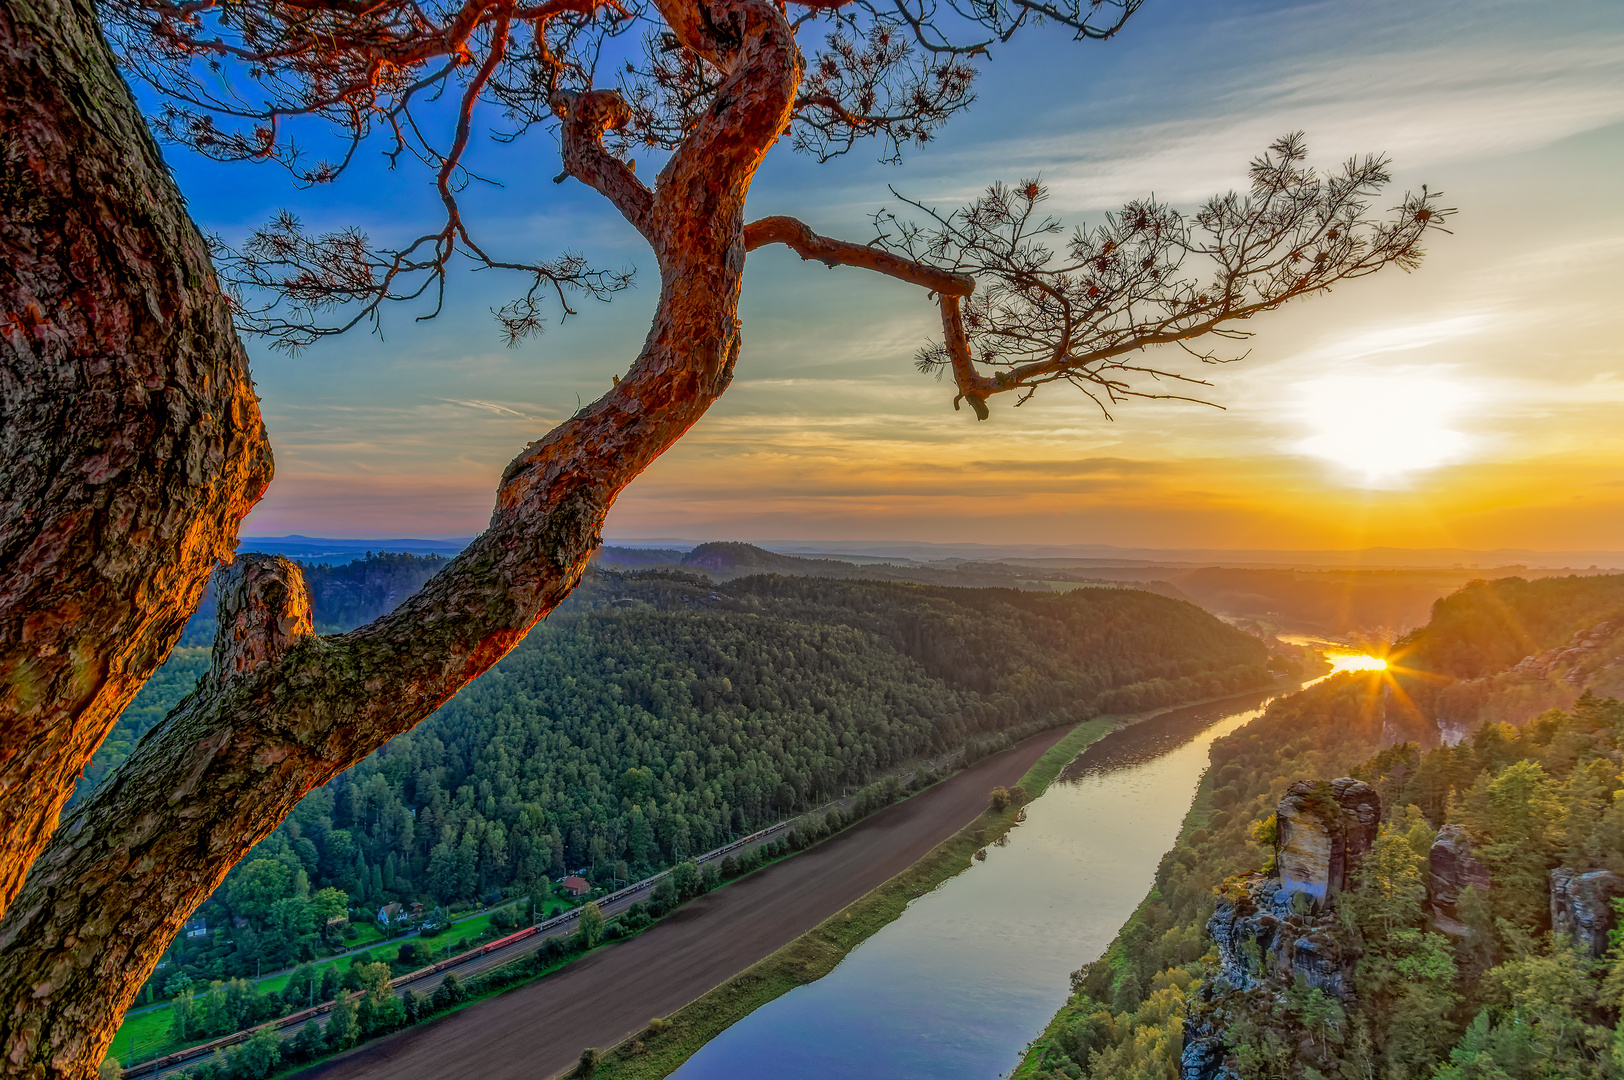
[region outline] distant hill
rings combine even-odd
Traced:
[[[1168,582],[1150,578],[1120,581],[1064,570],[1039,569],[995,562],[966,562],[924,565],[905,560],[890,562],[866,557],[824,558],[785,554],[742,542],[709,542],[685,552],[672,549],[645,549],[604,546],[595,558],[599,566],[618,569],[679,569],[697,572],[719,582],[762,573],[872,581],[888,581],[967,588],[1010,588],[1041,592],[1062,592],[1079,587],[1131,588],[1187,601],[1190,597]]]
[[[1466,567],[1333,568],[1135,563],[1058,559],[945,559],[927,563],[900,556],[891,561],[863,555],[823,555],[787,553],[739,542],[712,542],[689,549],[603,547],[597,556],[599,565],[621,569],[688,569],[720,581],[761,573],[975,587],[1010,587],[1036,591],[1064,591],[1070,588],[1112,586],[1139,589],[1193,602],[1219,615],[1250,621],[1278,633],[1319,635],[1335,639],[1391,639],[1428,622],[1434,602],[1474,580],[1484,578],[1566,576],[1571,571],[1531,570],[1525,566],[1502,566],[1488,572]]]
[[[1610,550],[1545,551],[1529,549],[1407,548],[1390,547],[1304,550],[1215,548],[1153,548],[1090,544],[992,544],[957,542],[889,541],[774,541],[764,545],[782,553],[829,557],[852,555],[934,563],[955,560],[1018,562],[1057,568],[1121,567],[1130,565],[1193,568],[1212,565],[1291,569],[1296,568],[1476,568],[1479,577],[1489,568],[1522,565],[1533,568],[1624,569],[1624,551]],[[657,546],[692,546],[671,541]]]

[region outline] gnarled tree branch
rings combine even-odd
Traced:
[[[794,217],[774,216],[751,222],[745,227],[744,239],[747,252],[776,242],[788,246],[805,260],[822,262],[829,267],[844,265],[872,270],[944,295],[967,296],[975,290],[975,280],[967,275],[943,270],[927,264],[902,257],[882,248],[867,246],[820,236]]]
[[[603,194],[638,231],[651,240],[653,196],[625,162],[608,153],[602,142],[604,131],[623,129],[630,120],[631,110],[619,92],[608,90],[581,92],[559,91],[552,96],[551,106],[562,122],[561,137],[563,162],[567,173]]]

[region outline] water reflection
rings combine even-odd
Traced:
[[[829,976],[771,1002],[723,1033],[672,1075],[680,1080],[858,1080],[877,1076],[985,1079],[1007,1070],[1069,994],[1069,974],[1099,956],[1148,889],[1161,855],[1172,845],[1207,762],[1210,743],[1257,715],[1267,698],[1251,695],[1183,709],[1109,735],[1080,757],[1029,811],[1006,845],[989,849],[987,858],[911,905],[905,914],[850,954]]]

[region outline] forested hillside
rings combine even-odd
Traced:
[[[364,624],[388,612],[419,589],[449,561],[438,555],[416,555],[408,553],[367,552],[364,557],[342,563],[310,563],[300,564],[310,593],[317,633],[341,633]],[[214,601],[211,585],[182,636],[181,646],[211,646],[215,632]]]
[[[1507,580],[1516,574],[1529,579],[1567,578],[1572,571],[1507,567],[1494,571],[1456,567],[1415,567],[1364,569],[1334,568],[1260,568],[1225,566],[1142,565],[1138,566],[1075,566],[1069,572],[1101,579],[1138,583],[1155,591],[1178,590],[1179,594],[1218,614],[1257,621],[1281,633],[1325,635],[1342,640],[1387,641],[1428,623],[1435,602],[1479,580]]]
[[[1624,575],[1550,578],[1530,582],[1519,577],[1472,584],[1436,603],[1430,623],[1394,643],[1392,657],[1397,683],[1404,691],[1407,708],[1390,710],[1390,720],[1406,737],[1429,743],[1441,731],[1458,739],[1485,722],[1522,723],[1550,708],[1570,708],[1586,687],[1601,695],[1624,695]]]
[[[1429,623],[1396,643],[1394,649],[1404,657],[1404,666],[1457,679],[1481,678],[1510,668],[1523,658],[1562,643],[1576,631],[1624,613],[1624,575],[1551,578],[1530,581],[1517,577],[1474,583],[1435,603]]]
[[[1128,711],[1258,687],[1268,680],[1265,646],[1187,603],[1128,589],[1079,590],[1065,595],[788,577],[754,577],[718,585],[691,573],[594,574],[502,663],[413,730],[313,794],[237,868],[200,912],[213,931],[176,942],[166,980],[178,969],[209,979],[307,955],[320,937],[306,898],[331,887],[368,910],[394,899],[443,904],[528,889],[538,880],[582,869],[595,881],[626,880],[811,807],[913,762],[968,748],[984,753],[1011,737],[1107,711]]]

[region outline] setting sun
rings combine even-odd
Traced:
[[[1462,460],[1471,439],[1453,426],[1465,411],[1473,396],[1460,382],[1435,375],[1418,375],[1398,371],[1331,376],[1302,383],[1301,419],[1314,433],[1297,445],[1301,451],[1330,462],[1344,470],[1362,487],[1393,487],[1411,473]]]
[[[1325,652],[1325,656],[1335,672],[1374,671],[1385,671],[1388,666],[1386,659],[1363,653],[1345,652]]]

